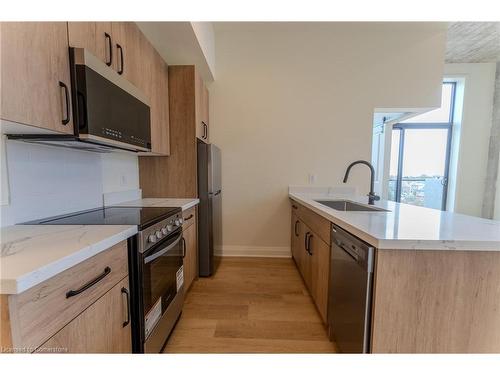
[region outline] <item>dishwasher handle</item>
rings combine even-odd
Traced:
[[[365,268],[367,272],[373,272],[374,266],[374,254],[375,248],[348,232],[334,224],[332,226],[332,245],[336,246],[356,262],[360,267]]]
[[[357,262],[359,261],[359,255],[345,246],[345,245],[342,241],[338,240],[336,240],[337,245],[343,250],[352,258]]]

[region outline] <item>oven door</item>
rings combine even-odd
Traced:
[[[142,283],[144,327],[144,339],[147,340],[157,325],[161,327],[161,321],[170,305],[176,298],[179,293],[182,294],[183,278],[183,260],[184,248],[183,244],[182,231],[178,230],[144,253],[142,258],[143,262]]]

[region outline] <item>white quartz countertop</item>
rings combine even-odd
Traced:
[[[369,212],[352,211],[346,212],[333,209],[319,203],[315,200],[325,200],[346,199],[367,205],[367,198],[344,194],[331,194],[318,190],[310,192],[299,189],[290,188],[289,197],[377,248],[406,250],[410,249],[433,250],[500,251],[500,222],[454,213],[382,200],[375,203],[375,206],[389,210],[389,212],[377,211]]]
[[[131,225],[15,225],[1,228],[0,279],[0,294],[18,294],[60,273],[105,250],[137,233],[137,226]]]
[[[113,204],[113,206],[143,207],[180,207],[184,211],[199,204],[200,200],[197,198],[144,198],[130,201],[122,202],[118,204]]]

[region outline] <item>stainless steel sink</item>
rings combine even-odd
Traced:
[[[345,200],[316,200],[316,202],[339,211],[373,211],[390,212],[387,210],[377,207],[360,204],[351,201]]]

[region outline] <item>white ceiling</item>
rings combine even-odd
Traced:
[[[214,76],[213,69],[207,60],[202,47],[191,22],[137,22],[137,25],[163,58],[169,65],[195,65],[204,81],[214,81]]]

